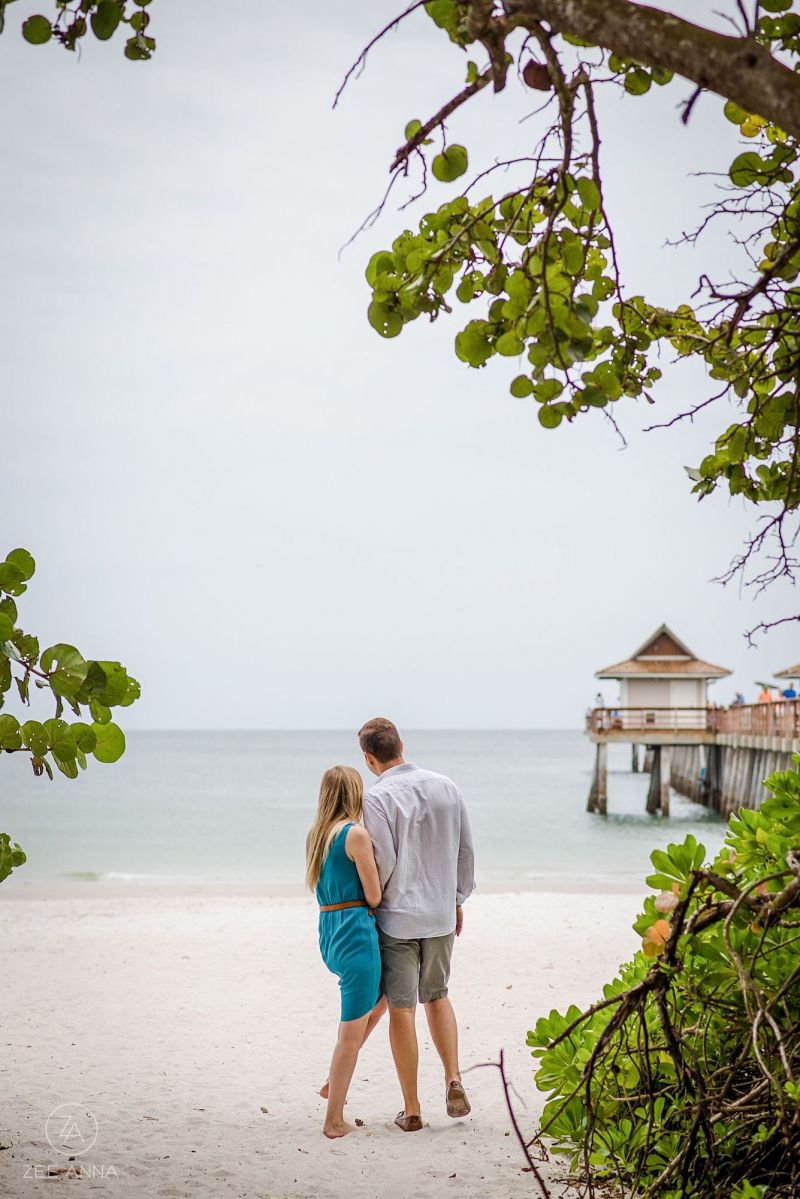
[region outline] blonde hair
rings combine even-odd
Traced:
[[[337,765],[327,770],[322,778],[316,816],[306,840],[306,884],[312,891],[316,888],[324,862],[333,840],[343,824],[349,821],[357,822],[361,819],[363,800],[363,782],[359,773],[353,767]]]

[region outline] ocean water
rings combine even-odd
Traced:
[[[112,767],[92,762],[78,780],[35,778],[22,755],[7,756],[1,763],[0,828],[24,847],[29,860],[3,887],[67,879],[136,883],[255,883],[302,890],[304,838],[314,812],[321,773],[335,762],[355,765],[369,781],[353,734],[345,731],[193,732],[130,733],[126,755]],[[714,853],[722,842],[725,825],[709,810],[674,795],[669,820],[645,814],[645,793],[649,776],[631,774],[629,746],[609,747],[609,814],[606,819],[585,812],[594,747],[577,731],[423,731],[405,734],[407,759],[454,777],[465,795],[475,835],[478,882],[489,888],[551,887],[555,889],[627,888],[639,885],[648,871],[650,851],[693,832]]]

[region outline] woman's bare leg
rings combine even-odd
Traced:
[[[387,1009],[387,1002],[385,996],[381,996],[377,1004],[369,1014],[367,1018],[367,1024],[361,1044],[363,1046],[370,1034],[381,1020]],[[327,1099],[329,1092],[329,1084],[330,1080],[326,1079],[319,1091],[320,1096]]]
[[[367,1026],[362,1044],[366,1042],[371,1033],[380,1021],[387,1010],[387,1001],[384,994],[379,999],[376,1005],[369,1014]]]
[[[328,1103],[323,1131],[326,1136],[331,1139],[342,1137],[356,1130],[356,1125],[345,1122],[343,1113],[343,1109],[360,1048],[364,1038],[369,1016],[365,1015],[356,1020],[340,1022],[339,1032],[330,1067]]]

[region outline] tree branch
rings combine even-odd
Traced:
[[[433,130],[442,125],[448,116],[479,91],[492,79],[491,69],[481,74],[474,82],[468,85],[459,93],[444,105],[428,120],[397,150],[390,168],[391,173],[407,162],[411,153],[421,145]]]
[[[748,112],[759,115],[800,139],[800,77],[751,38],[722,35],[671,14],[628,0],[506,0],[506,30],[516,27],[528,28],[545,20],[554,32],[569,34],[643,64],[672,71],[704,89],[734,101]]]

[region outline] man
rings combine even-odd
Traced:
[[[470,827],[463,798],[452,780],[404,761],[403,744],[395,724],[378,717],[367,722],[357,734],[368,768],[379,780],[364,797],[364,823],[372,839],[383,895],[376,914],[381,952],[383,984],[390,1010],[390,1043],[405,1105],[394,1121],[405,1132],[419,1131],[423,1127],[417,1088],[418,1052],[415,1022],[417,998],[424,1005],[431,1035],[445,1072],[447,1114],[453,1117],[467,1116],[471,1110],[461,1080],[458,1056],[458,1029],[447,991],[454,937],[461,934],[463,923],[462,904],[474,889],[474,857]]]

